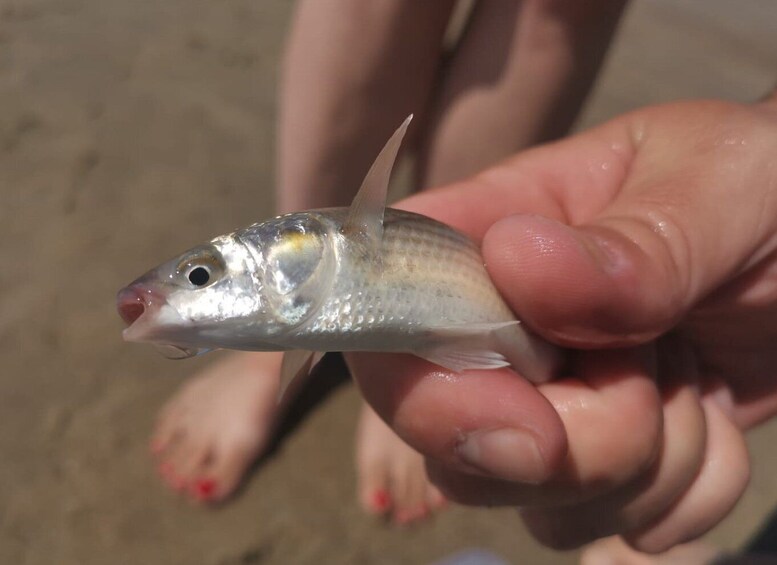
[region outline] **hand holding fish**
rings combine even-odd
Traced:
[[[406,200],[401,207],[439,219],[480,241],[490,275],[508,304],[531,329],[547,339],[575,350],[561,379],[534,388],[508,368],[457,375],[411,356],[350,354],[349,364],[366,398],[407,442],[427,456],[430,475],[451,499],[471,504],[522,506],[527,525],[542,542],[557,547],[572,547],[606,535],[621,534],[637,548],[654,553],[704,533],[728,513],[747,485],[749,466],[743,431],[777,413],[777,134],[777,99],[750,106],[713,102],[691,102],[647,108],[624,116],[573,138],[526,152],[471,179]]]

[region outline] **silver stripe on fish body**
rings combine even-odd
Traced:
[[[376,351],[412,353],[452,370],[512,366],[536,383],[549,379],[561,359],[556,348],[531,335],[520,325],[491,282],[476,245],[464,235],[439,222],[414,213],[384,207],[389,175],[409,119],[393,135],[371,168],[351,207],[297,212],[262,222],[220,237],[154,269],[119,292],[119,310],[127,325],[125,340],[150,342],[165,347],[171,357],[186,357],[215,348],[288,351]],[[284,372],[288,381],[309,355],[287,355]]]

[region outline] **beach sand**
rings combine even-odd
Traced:
[[[237,500],[213,511],[196,507],[168,492],[157,479],[145,448],[158,408],[188,376],[210,358],[171,363],[150,348],[122,343],[114,302],[115,290],[153,265],[209,237],[269,216],[272,210],[274,127],[279,57],[292,3],[282,0],[169,0],[165,2],[101,0],[0,0],[0,227],[2,231],[0,291],[0,564],[48,564],[426,564],[465,547],[487,547],[512,563],[555,564],[575,563],[575,552],[560,554],[539,547],[525,532],[515,511],[454,508],[428,523],[402,531],[363,516],[354,501],[353,438],[358,400],[352,386],[341,387],[316,409],[253,476]],[[582,128],[644,104],[681,98],[716,97],[745,101],[757,98],[773,85],[777,63],[777,5],[772,1],[637,0],[630,8],[605,70],[579,124]],[[753,432],[754,475],[750,489],[732,516],[708,538],[729,548],[745,539],[777,500],[777,424]]]

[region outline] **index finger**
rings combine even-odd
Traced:
[[[614,121],[569,139],[528,150],[506,160],[471,178],[445,186],[425,191],[398,202],[395,207],[426,215],[451,226],[480,242],[490,226],[500,219],[515,214],[528,214],[539,215],[567,223],[577,223],[592,217],[607,204],[622,184],[633,149],[627,129],[621,121]]]

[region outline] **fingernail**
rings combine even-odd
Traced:
[[[463,462],[485,473],[502,479],[533,484],[539,484],[547,478],[547,466],[540,452],[535,438],[529,433],[522,430],[506,428],[496,430],[475,432],[465,437],[464,441],[457,446],[457,452]]]
[[[206,500],[211,498],[215,492],[216,488],[216,482],[212,479],[198,479],[193,486],[193,493],[198,500]]]

